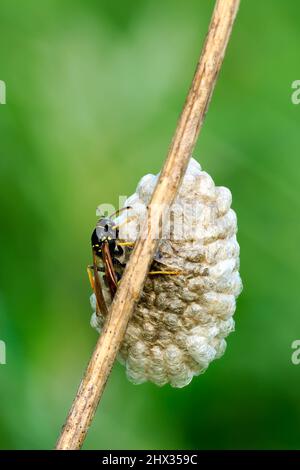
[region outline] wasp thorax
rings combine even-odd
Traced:
[[[128,378],[135,383],[150,381],[160,385],[168,383],[175,387],[182,387],[188,384],[193,377],[204,372],[212,361],[220,357],[225,352],[227,335],[234,330],[234,321],[235,301],[242,288],[239,272],[239,246],[236,238],[237,226],[236,216],[231,207],[231,192],[225,187],[216,187],[211,177],[192,159],[188,167],[177,196],[170,210],[170,224],[164,228],[154,260],[158,263],[155,269],[178,272],[178,275],[149,275],[147,279],[140,299],[128,324],[124,340],[119,351],[119,359],[125,365]],[[142,178],[135,193],[124,204],[131,207],[130,218],[124,211],[116,221],[120,231],[117,236],[124,241],[136,240],[139,228],[157,182],[157,176],[147,175]],[[94,314],[92,318],[92,325],[101,331],[105,318]],[[108,234],[109,229],[103,233],[106,223],[101,219],[100,239]],[[92,304],[95,309],[95,296],[92,295]]]

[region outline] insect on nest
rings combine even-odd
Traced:
[[[193,158],[188,167],[177,197],[170,209],[169,217],[160,238],[158,248],[141,296],[130,321],[119,354],[119,360],[125,365],[128,378],[135,383],[151,381],[159,385],[169,383],[175,387],[182,387],[188,384],[194,376],[204,372],[211,361],[221,356],[226,348],[225,338],[234,328],[233,314],[235,310],[235,301],[242,288],[239,272],[239,246],[236,239],[237,225],[236,216],[231,207],[231,193],[227,188],[215,186],[211,178]],[[91,321],[92,326],[101,332],[109,306],[114,296],[144,219],[148,204],[157,181],[157,176],[146,174],[139,183],[136,191],[125,203],[124,208],[109,218],[100,218],[92,235],[92,245],[93,263],[88,269],[94,293],[91,297],[91,303],[94,310]]]

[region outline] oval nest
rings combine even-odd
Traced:
[[[222,356],[226,348],[226,336],[235,329],[233,317],[236,306],[236,299],[242,289],[242,285],[239,273],[239,246],[236,238],[237,226],[236,214],[231,208],[232,197],[230,191],[224,187],[216,187],[212,179],[195,160],[191,159],[177,197],[172,206],[162,235],[151,271],[173,272],[177,274],[154,274],[148,276],[139,302],[129,323],[118,357],[119,361],[125,365],[128,379],[136,384],[150,381],[160,386],[169,383],[174,387],[183,387],[190,383],[193,377],[204,372],[212,361]],[[159,175],[146,175],[141,179],[134,194],[123,205],[131,207],[130,211],[119,216],[120,236],[121,240],[134,241],[138,236],[139,228],[145,216],[146,210]],[[104,318],[93,313],[91,321],[92,326],[100,332],[104,322]],[[91,296],[91,304],[95,311],[95,295]],[[108,292],[104,292],[108,305],[111,301]]]

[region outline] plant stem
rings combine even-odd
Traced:
[[[239,0],[217,0],[214,10],[208,33],[192,84],[181,115],[163,168],[149,206],[146,220],[126,268],[111,307],[102,333],[99,338],[55,449],[64,450],[81,448],[98,405],[121,343],[124,337],[127,325],[141,294],[146,277],[158,244],[159,240],[151,235],[155,226],[167,215],[165,209],[170,207],[176,195],[179,188],[204,120],[225,52],[239,4]]]

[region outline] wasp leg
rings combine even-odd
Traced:
[[[124,246],[133,247],[135,244],[135,242],[117,242],[117,245],[122,247]]]
[[[87,270],[87,271],[91,270],[89,271],[94,271],[94,266],[92,265],[88,265]],[[104,272],[104,268],[102,267],[97,266],[96,268],[98,272]]]
[[[152,275],[179,275],[183,273],[183,271],[151,271],[147,274]]]
[[[103,268],[97,267],[92,265],[88,265],[87,270],[88,275],[90,284],[94,293],[96,297],[96,312],[97,316],[99,316],[101,312],[102,314],[107,315],[107,309],[104,298],[102,293],[101,286],[95,279],[96,271],[104,272]]]
[[[88,265],[87,268],[87,272],[89,279],[90,284],[93,290],[95,289],[94,276],[94,266],[92,265]],[[104,272],[104,268],[100,267],[98,267],[96,268],[98,272]]]
[[[87,272],[89,279],[89,280],[92,290],[94,290],[94,283],[93,268],[90,264],[87,268]]]

